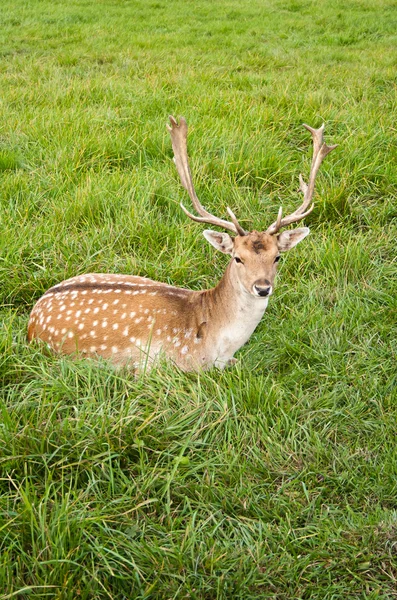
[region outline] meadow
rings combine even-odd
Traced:
[[[234,600],[397,599],[397,331],[397,128],[397,11],[390,0],[249,0],[1,0],[0,15],[0,599],[150,600],[155,599]],[[104,362],[63,359],[26,342],[28,316],[36,300],[53,284],[71,276],[89,272],[134,273],[196,290],[216,285],[228,260],[209,246],[201,234],[204,227],[187,219],[178,202],[189,204],[173,165],[171,145],[165,126],[169,114],[185,116],[190,126],[189,150],[196,189],[205,207],[224,219],[229,204],[245,229],[266,229],[275,219],[280,203],[288,213],[298,205],[298,172],[308,175],[312,144],[302,122],[318,128],[325,121],[327,143],[340,145],[324,162],[318,180],[314,211],[305,221],[312,234],[282,259],[273,296],[263,319],[248,344],[239,351],[235,368],[186,374],[167,364],[137,378]]]

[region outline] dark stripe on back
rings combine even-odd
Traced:
[[[133,284],[119,283],[103,283],[83,282],[81,283],[72,283],[65,285],[59,284],[51,288],[45,292],[44,296],[50,293],[52,294],[61,293],[68,291],[93,290],[95,289],[108,290],[114,290],[119,289],[125,291],[137,291],[145,289],[152,291],[159,291],[163,294],[170,295],[177,297],[181,297],[192,292],[183,288],[178,288],[162,284],[158,285]]]
[[[59,284],[53,287],[46,291],[44,295],[51,293],[61,293],[67,291],[91,290],[96,289],[109,289],[113,290],[118,289],[131,291],[144,288],[144,285],[135,284],[113,283],[115,284],[107,283],[88,283],[83,282],[81,283],[72,283],[65,285]],[[157,286],[153,286],[154,288]]]

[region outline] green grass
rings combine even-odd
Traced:
[[[396,308],[397,289],[396,10],[388,0],[340,2],[282,0],[116,1],[3,0],[0,9],[0,178],[0,319],[0,599],[242,599],[389,599],[397,596]],[[325,162],[318,180],[316,208],[306,220],[312,235],[282,260],[276,289],[263,320],[231,371],[184,375],[167,364],[137,379],[106,364],[55,357],[26,344],[27,317],[34,303],[48,287],[72,275],[94,271],[134,273],[196,289],[216,285],[227,260],[210,248],[201,235],[202,227],[187,220],[178,206],[187,196],[177,180],[166,125],[168,114],[185,115],[190,125],[189,148],[197,191],[204,205],[223,218],[229,204],[245,228],[264,229],[275,219],[281,201],[287,212],[297,204],[298,172],[307,174],[310,164],[310,137],[301,126],[304,121],[316,127],[325,121],[327,142],[340,145]]]

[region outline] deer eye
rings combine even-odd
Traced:
[[[240,264],[243,264],[243,262],[239,257],[235,257],[235,261]]]
[[[279,261],[281,257],[280,254],[278,257],[277,255],[274,261],[275,263],[279,262]]]

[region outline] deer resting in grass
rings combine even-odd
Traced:
[[[94,357],[98,355],[115,363],[138,368],[144,364],[152,364],[156,357],[163,355],[185,371],[207,369],[214,365],[220,368],[235,362],[234,354],[248,340],[262,318],[273,290],[273,285],[280,253],[290,250],[309,234],[307,226],[279,232],[282,228],[300,221],[313,210],[312,201],[317,173],[324,158],[336,146],[327,146],[323,139],[324,124],[319,130],[305,125],[313,137],[313,155],[308,183],[300,175],[300,190],[303,195],[303,202],[292,214],[283,217],[280,207],[277,219],[264,232],[244,230],[231,210],[227,208],[231,222],[211,215],[201,204],[194,189],[187,153],[187,123],[182,117],[179,123],[171,116],[168,127],[171,137],[175,163],[183,186],[187,191],[198,216],[193,215],[181,204],[183,210],[192,220],[219,227],[233,234],[209,230],[203,232],[208,242],[221,252],[230,255],[231,259],[220,282],[211,290],[195,291],[179,288],[142,277],[119,274],[89,274],[73,277],[52,287],[38,301],[31,312],[28,329],[28,340],[40,339],[56,352]]]

